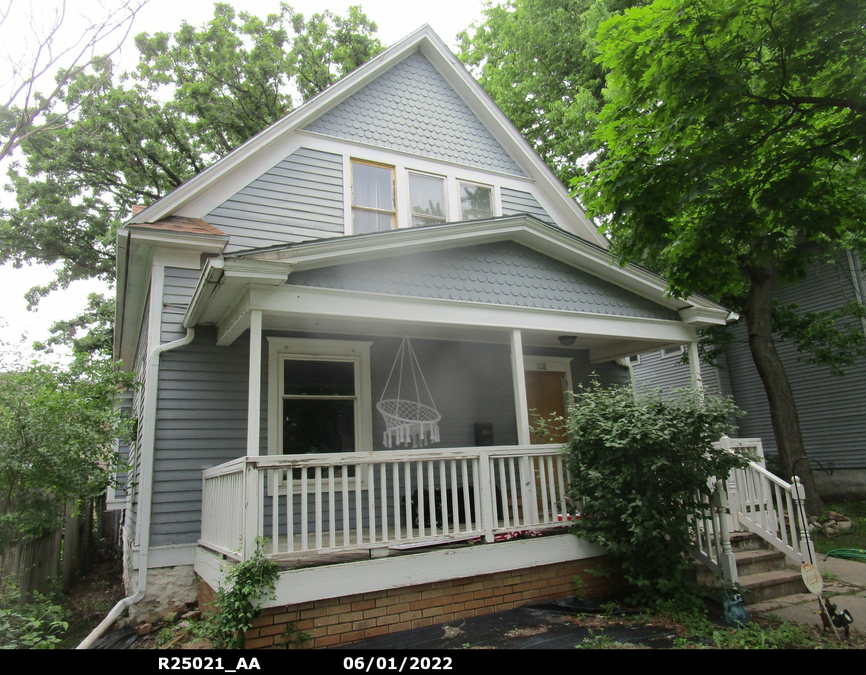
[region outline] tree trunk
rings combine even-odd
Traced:
[[[805,507],[808,515],[817,515],[823,508],[823,503],[816,489],[808,461],[795,402],[788,378],[773,341],[772,308],[774,278],[772,262],[759,267],[749,268],[748,272],[751,280],[751,286],[747,300],[744,304],[744,313],[747,325],[750,351],[768,398],[771,420],[780,460],[783,480],[790,481],[795,474],[800,478],[806,493]]]

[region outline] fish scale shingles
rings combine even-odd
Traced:
[[[306,130],[482,168],[523,176],[525,174],[427,59],[416,51],[375,80],[307,126]]]
[[[513,242],[502,242],[339,266],[294,273],[288,282],[297,285],[426,298],[431,298],[632,317],[679,320],[676,312],[568,265]]]

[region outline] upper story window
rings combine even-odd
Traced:
[[[447,222],[447,209],[445,201],[445,178],[426,174],[410,172],[408,176],[410,200],[411,224],[413,226]]]
[[[685,345],[681,345],[671,348],[666,348],[661,350],[661,358],[667,358],[677,356],[681,356],[685,351]]]
[[[493,201],[492,196],[492,187],[481,185],[461,181],[459,184],[460,188],[461,210],[461,220],[476,220],[494,217]]]
[[[396,214],[394,188],[394,168],[389,166],[366,163],[352,160],[352,198],[353,232],[357,234],[388,230],[396,228]]]

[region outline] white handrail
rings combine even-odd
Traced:
[[[499,534],[564,526],[570,518],[567,495],[568,475],[560,444],[530,446],[505,446],[295,455],[245,456],[205,471],[201,545],[241,558],[251,550],[248,543],[266,535],[269,539],[267,554],[274,556],[425,545],[435,542],[482,538],[492,542]],[[243,537],[244,545],[239,551],[237,541]]]

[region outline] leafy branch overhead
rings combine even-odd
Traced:
[[[779,288],[802,281],[808,270],[823,258],[835,259],[843,249],[866,249],[866,154],[866,95],[861,84],[866,74],[865,4],[848,0],[659,0],[604,22],[598,34],[599,61],[607,70],[607,98],[595,135],[599,160],[595,171],[573,182],[591,215],[599,218],[610,237],[613,253],[660,271],[667,279],[669,292],[682,298],[695,291],[711,296],[742,314],[751,353],[766,391],[784,477],[797,473],[804,481],[810,510],[819,510],[821,503],[809,471],[792,390],[774,342],[778,337],[794,340],[809,359],[841,366],[840,349],[862,346],[850,305],[831,315],[794,316],[790,308],[772,307]]]
[[[261,19],[225,4],[216,4],[214,18],[198,29],[185,23],[176,33],[140,34],[135,40],[140,62],[133,71],[118,76],[110,59],[95,60],[66,81],[45,112],[46,128],[23,139],[8,179],[17,204],[0,212],[0,263],[58,265],[57,282],[30,295],[32,303],[58,285],[85,278],[113,279],[115,229],[130,213],[132,205],[153,203],[293,109],[297,91],[305,101],[381,51],[382,45],[374,36],[377,27],[355,6],[343,18],[326,11],[306,19],[284,4],[277,13]]]

